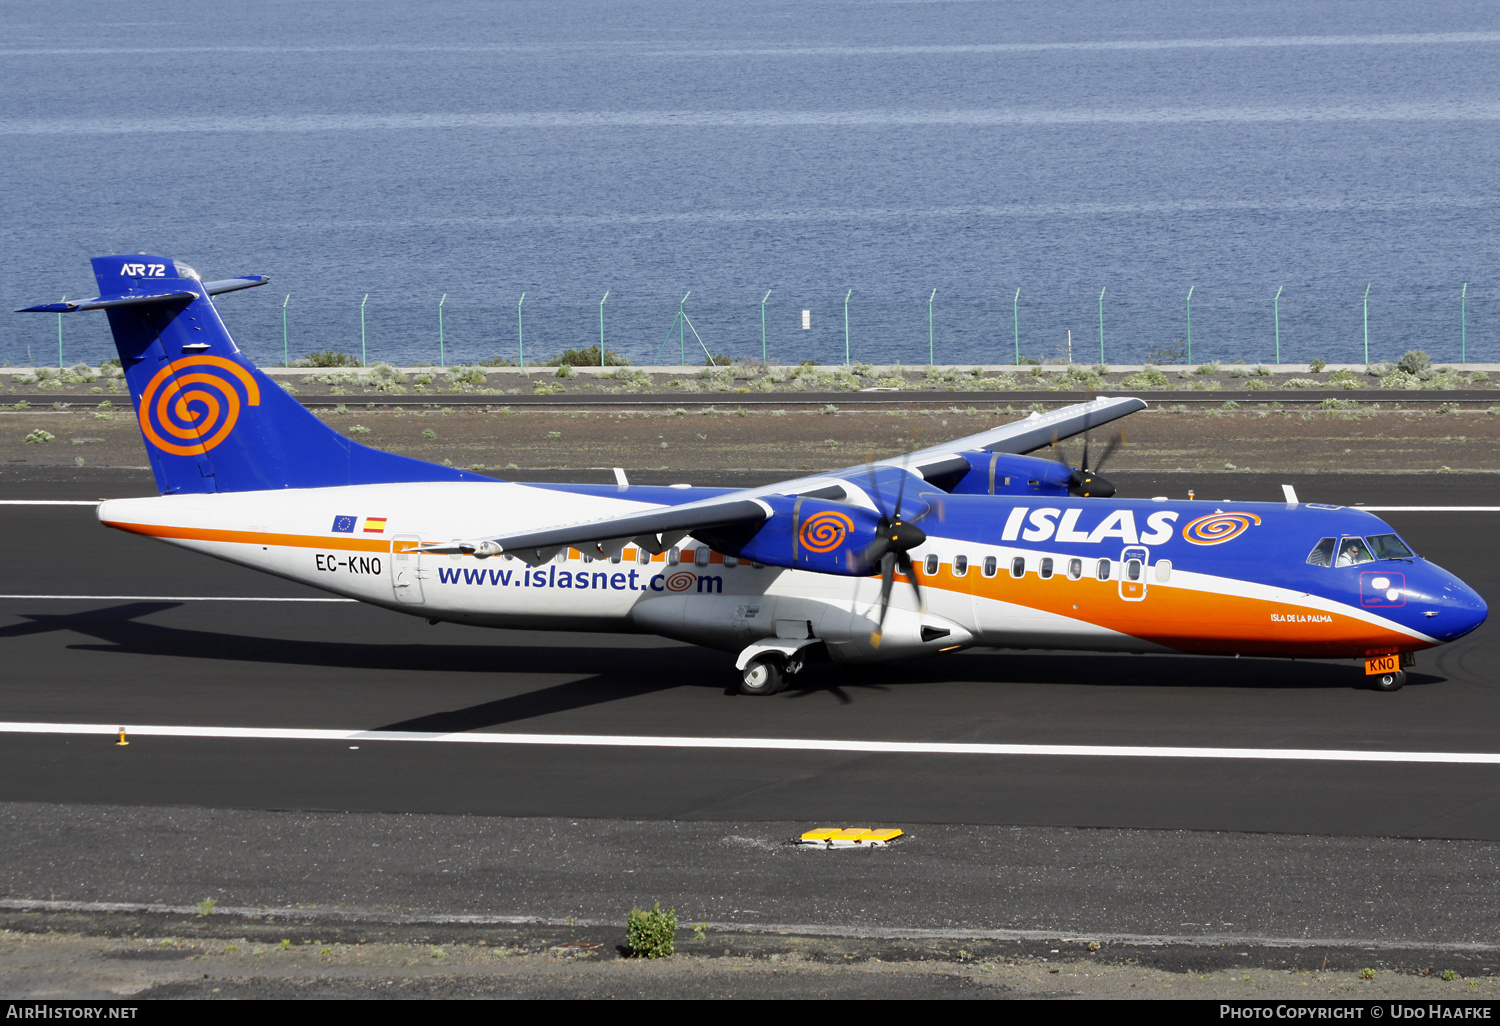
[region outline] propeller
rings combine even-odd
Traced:
[[[871,492],[881,513],[875,540],[859,555],[864,565],[879,566],[881,573],[880,608],[875,630],[870,634],[873,646],[879,646],[897,571],[905,575],[917,598],[920,608],[925,611],[925,602],[908,552],[926,542],[927,536],[919,526],[903,519],[901,512],[905,486],[908,474],[904,472],[900,480],[896,502],[891,512],[887,512],[872,463],[869,468]]]
[[[1069,495],[1077,497],[1090,497],[1107,498],[1115,495],[1116,490],[1113,484],[1099,474],[1099,470],[1125,441],[1124,432],[1112,436],[1096,463],[1090,464],[1090,431],[1085,431],[1082,457],[1079,467],[1073,469],[1054,438],[1051,444],[1055,460],[1070,468]]]

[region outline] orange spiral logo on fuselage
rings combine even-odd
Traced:
[[[694,573],[686,571],[678,571],[667,576],[664,581],[665,589],[671,592],[680,592],[685,591],[692,587],[697,579]]]
[[[260,387],[249,371],[231,360],[211,355],[194,355],[172,362],[158,372],[143,391],[138,404],[138,419],[144,435],[150,443],[163,452],[183,456],[203,455],[223,442],[237,424],[243,405],[256,406],[260,403]]]
[[[1213,545],[1222,543],[1237,537],[1252,525],[1259,525],[1261,521],[1258,515],[1247,513],[1235,512],[1233,513],[1217,513],[1198,518],[1183,527],[1183,537],[1191,543],[1201,545]]]
[[[825,512],[814,515],[803,524],[800,533],[801,544],[808,550],[817,553],[824,553],[837,548],[854,528],[852,521],[848,516],[834,512]]]

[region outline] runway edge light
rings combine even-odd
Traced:
[[[896,828],[873,829],[860,827],[842,828],[825,827],[803,832],[796,843],[826,848],[869,847],[884,846],[904,834],[903,830]]]
[[[120,727],[118,731],[118,739],[115,746],[126,746],[130,744],[126,736],[126,728]]]

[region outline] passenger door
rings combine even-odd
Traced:
[[[1147,593],[1147,573],[1149,558],[1149,549],[1139,546],[1130,546],[1122,549],[1119,588],[1120,599],[1127,601],[1143,601]]]
[[[391,575],[394,594],[398,601],[407,604],[421,604],[425,602],[421,581],[421,553],[416,549],[422,542],[417,536],[400,535],[392,538],[391,561]]]

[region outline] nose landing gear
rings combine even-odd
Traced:
[[[1370,683],[1374,690],[1385,692],[1392,692],[1400,690],[1406,682],[1406,670],[1397,671],[1369,676]]]

